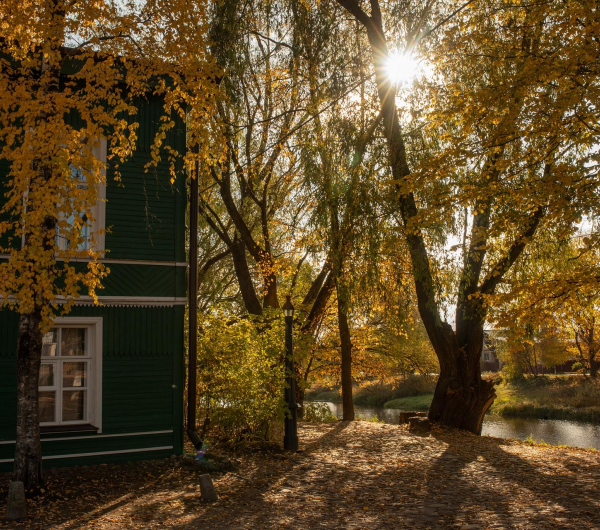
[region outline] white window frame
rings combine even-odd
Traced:
[[[97,202],[90,210],[95,221],[90,225],[90,232],[95,233],[96,243],[95,250],[100,251],[105,251],[105,235],[104,231],[106,227],[106,184],[99,183],[97,193]],[[101,139],[99,143],[92,149],[92,153],[95,158],[104,163],[107,161],[107,143],[105,139]],[[64,237],[57,237],[57,243],[60,250],[67,250],[67,239]],[[103,166],[101,173],[104,181],[106,178],[106,170]]]
[[[485,362],[489,362],[491,361],[491,357],[489,352],[483,352],[483,361]]]
[[[55,422],[40,422],[40,427],[51,427],[85,425],[89,424],[97,428],[99,433],[102,431],[102,317],[59,317],[54,320],[53,328],[86,328],[86,341],[87,355],[83,356],[60,357],[47,356],[42,358],[42,364],[54,364],[54,385],[50,387],[39,387],[40,392],[47,391],[56,391],[55,411],[59,411],[62,416],[62,371],[57,370],[58,364],[66,362],[88,362],[88,368],[86,388],[87,392],[87,400],[84,420],[68,421],[60,421],[55,414]]]

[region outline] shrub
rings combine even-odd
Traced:
[[[210,427],[214,435],[236,441],[244,438],[265,441],[279,436],[284,415],[283,393],[285,376],[283,368],[284,342],[283,322],[281,318],[266,318],[227,320],[224,315],[202,315],[199,327],[201,331],[198,344],[198,374],[199,420]]]
[[[333,414],[328,405],[325,403],[310,402],[312,403],[306,403],[304,407],[304,413],[303,420],[309,422],[331,422],[338,421],[339,418]]]

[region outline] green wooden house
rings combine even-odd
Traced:
[[[139,139],[137,151],[127,163],[120,166],[121,182],[117,183],[108,171],[106,188],[98,192],[107,199],[97,205],[97,228],[107,228],[103,243],[106,253],[105,262],[111,270],[99,295],[100,307],[83,297],[66,317],[57,318],[53,329],[44,337],[43,356],[40,379],[40,412],[41,438],[44,466],[93,464],[105,462],[162,457],[182,452],[183,437],[184,345],[184,313],[186,301],[186,266],[185,233],[186,190],[184,177],[171,184],[167,164],[160,164],[155,172],[144,172],[144,166],[150,159],[150,146],[162,111],[160,101],[139,102]],[[18,314],[3,309],[0,313],[0,471],[12,470],[15,445],[16,417],[16,355]],[[185,130],[182,122],[169,135],[168,142],[182,153],[185,148]],[[0,165],[0,182],[6,181],[8,167]],[[106,157],[106,146],[99,146],[97,156]]]

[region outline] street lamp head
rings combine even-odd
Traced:
[[[284,316],[287,317],[293,317],[294,309],[294,307],[291,302],[291,297],[292,296],[288,295],[286,297],[286,301],[283,307]]]

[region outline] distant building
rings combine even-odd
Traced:
[[[481,372],[498,372],[500,369],[500,362],[496,354],[496,342],[493,330],[484,330],[483,345],[480,360]]]

